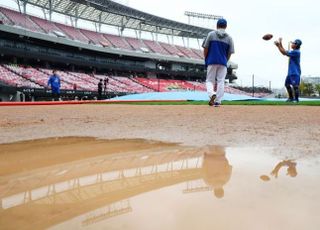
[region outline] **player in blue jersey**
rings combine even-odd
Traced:
[[[225,79],[227,72],[227,63],[231,56],[234,52],[234,45],[231,36],[226,33],[225,30],[227,27],[227,21],[224,19],[219,19],[217,22],[217,30],[210,32],[204,41],[202,47],[204,48],[204,52],[205,64],[207,68],[206,84],[207,92],[210,98],[209,102],[209,106],[213,106],[217,107],[221,105],[221,101],[224,94],[224,87]],[[214,86],[217,80],[217,92],[214,91]]]
[[[279,40],[274,42],[277,47],[282,54],[287,56],[290,58],[289,61],[288,74],[285,81],[285,86],[287,90],[288,94],[288,102],[299,102],[299,93],[300,77],[301,73],[300,60],[300,48],[302,44],[302,40],[296,39],[295,41],[291,42],[291,46],[292,50],[291,51],[287,50],[285,50],[282,44],[282,38],[279,38]]]
[[[59,100],[60,98],[60,88],[61,84],[60,82],[60,78],[57,74],[57,71],[55,70],[53,70],[53,75],[51,76],[50,77],[48,81],[48,87],[51,87],[53,100]]]

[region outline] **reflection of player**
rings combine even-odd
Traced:
[[[290,175],[292,177],[296,177],[297,173],[296,168],[296,162],[294,162],[290,160],[283,160],[283,161],[277,164],[271,173],[271,175],[273,175],[276,179],[278,176],[279,171],[282,167],[286,166],[288,167],[287,170],[287,175]]]
[[[212,146],[213,147],[208,147],[207,151],[205,151],[204,156],[203,166],[204,174],[204,180],[208,185],[213,187],[214,193],[214,195],[218,198],[222,198],[224,195],[224,191],[223,187],[229,180],[231,176],[232,171],[232,167],[229,163],[225,155],[225,150],[223,149],[225,148]]]
[[[290,177],[295,177],[297,176],[297,172],[296,167],[297,163],[292,161],[293,160],[284,160],[280,162],[275,166],[275,167],[270,174],[276,178],[278,177],[279,172],[282,167],[288,167],[287,170],[287,175],[292,176]],[[270,179],[270,177],[266,175],[262,175],[261,177],[260,175],[260,179],[264,181],[269,181]]]

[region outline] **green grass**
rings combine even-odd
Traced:
[[[280,101],[223,101],[222,104],[225,105],[247,105],[251,106],[258,105],[263,105],[284,106],[320,106],[320,100],[316,101],[305,101],[297,103],[291,103]],[[205,101],[186,101],[184,102],[119,102],[113,103],[116,104],[122,104],[141,105],[206,105],[209,103]]]

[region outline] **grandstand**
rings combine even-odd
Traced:
[[[4,100],[9,99],[8,95],[12,95],[11,100],[17,100],[17,92],[29,93],[36,100],[44,100],[50,97],[50,90],[46,89],[48,78],[53,69],[58,69],[62,84],[62,94],[65,98],[84,97],[92,98],[97,96],[97,85],[100,79],[109,79],[104,98],[131,93],[162,92],[177,90],[205,90],[199,83],[204,81],[205,73],[201,47],[190,47],[169,42],[174,37],[183,41],[191,39],[199,45],[210,30],[205,28],[190,25],[155,16],[108,0],[92,0],[88,1],[70,0],[62,1],[40,0],[30,0],[28,1],[18,1],[19,11],[5,7],[0,7],[0,29],[2,36],[0,40],[0,53],[1,57],[0,74],[0,95]],[[53,20],[55,14],[72,17],[73,26]],[[43,18],[33,15],[27,11],[28,5],[40,9],[45,13]],[[237,78],[232,71],[238,66],[229,62],[227,78],[230,82]],[[118,29],[119,33],[113,34],[100,29],[107,25]],[[91,29],[79,27],[80,21],[96,24]],[[150,33],[154,39],[142,38],[141,33]],[[135,32],[136,36],[125,36],[122,32],[127,31]],[[168,43],[158,39],[158,34],[167,37]]]

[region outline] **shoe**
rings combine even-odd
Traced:
[[[299,100],[294,100],[291,102],[295,103],[299,103]]]
[[[289,98],[285,101],[288,102],[293,102],[294,100],[290,98]]]
[[[220,107],[221,103],[217,102],[215,102],[214,105],[214,107]]]
[[[213,106],[215,102],[216,97],[215,93],[214,95],[212,95],[208,104],[210,105],[208,106]]]

